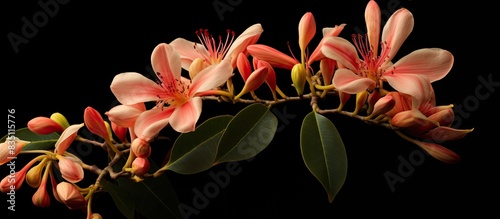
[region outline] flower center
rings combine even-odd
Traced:
[[[359,76],[366,77],[372,79],[378,83],[382,72],[383,72],[381,68],[382,66],[388,58],[388,53],[390,49],[386,42],[381,42],[381,50],[380,54],[376,54],[375,49],[371,47],[366,36],[364,39],[362,34],[352,34],[353,41],[355,46],[362,58],[360,62],[360,66],[358,72]]]
[[[158,100],[156,104],[157,107],[162,107],[166,104],[169,106],[178,106],[182,105],[189,100],[188,92],[190,85],[190,81],[186,79],[184,81],[173,77],[172,75],[168,74],[167,75],[168,78],[163,78],[160,73],[156,73],[160,80],[156,82],[163,88],[165,92],[161,94],[158,94]]]
[[[197,35],[199,39],[201,44],[207,49],[208,53],[199,52],[203,57],[205,62],[209,64],[214,64],[218,63],[222,61],[234,40],[235,35],[234,31],[227,30],[227,35],[224,41],[222,37],[223,36],[219,36],[217,42],[207,29],[201,29],[196,32],[196,36]],[[196,45],[195,48],[196,50]]]

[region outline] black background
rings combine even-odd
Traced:
[[[414,14],[415,28],[398,53],[397,59],[414,50],[429,47],[437,47],[449,50],[455,56],[455,64],[447,77],[434,83],[438,105],[454,104],[456,109],[463,108],[466,113],[456,115],[461,128],[475,128],[474,132],[458,142],[444,143],[462,157],[462,161],[453,165],[444,164],[430,157],[424,157],[402,183],[397,183],[393,192],[383,176],[387,171],[397,174],[402,161],[417,157],[423,153],[416,146],[401,139],[392,131],[338,115],[329,115],[341,134],[347,150],[349,171],[345,185],[332,203],[328,203],[325,191],[307,169],[302,161],[298,142],[301,120],[310,109],[307,102],[294,103],[275,107],[297,117],[280,122],[280,129],[270,145],[253,160],[239,162],[241,173],[230,177],[230,183],[211,199],[206,207],[190,218],[285,218],[294,217],[317,218],[347,218],[364,215],[391,218],[405,218],[415,216],[459,216],[469,214],[477,216],[489,215],[493,217],[498,215],[498,166],[496,152],[498,144],[493,136],[499,132],[495,104],[498,100],[498,85],[486,91],[479,78],[499,81],[497,62],[492,58],[497,56],[497,38],[491,5],[478,2],[452,1],[446,2],[407,0],[378,1],[384,22],[396,8],[406,7]],[[287,40],[296,55],[298,51],[297,36],[298,22],[305,12],[313,12],[319,29],[312,45],[319,41],[322,27],[330,27],[343,23],[347,24],[341,35],[347,38],[358,29],[364,29],[364,11],[367,1],[299,1],[281,3],[266,1],[179,1],[152,3],[137,1],[118,1],[111,3],[72,0],[60,6],[54,16],[38,27],[33,37],[27,37],[27,43],[19,45],[17,54],[7,36],[10,32],[22,36],[23,16],[30,20],[42,10],[36,1],[11,1],[2,5],[2,20],[3,106],[15,110],[17,128],[25,127],[28,120],[36,116],[49,116],[54,112],[62,112],[71,123],[82,123],[84,107],[91,106],[104,113],[117,103],[108,86],[117,73],[131,71],[149,75],[145,67],[150,66],[150,53],[157,44],[181,37],[195,41],[195,30],[207,27],[213,34],[224,34],[228,28],[240,33],[252,24],[261,23],[265,29],[258,43],[268,44],[288,54]],[[7,211],[8,202],[0,201],[2,218],[19,218],[27,214],[57,218],[85,218],[85,213],[68,210],[52,198],[50,209],[33,208],[31,197],[35,190],[25,185],[16,194],[16,212]],[[225,171],[222,165],[201,173],[188,176],[166,172],[177,191],[180,201],[192,206],[193,189],[201,189],[212,181],[209,172]],[[201,121],[217,114],[235,114],[243,105],[220,104],[205,101]],[[93,209],[107,218],[121,218],[109,196],[103,194],[96,198]],[[106,156],[96,151],[86,153],[86,159],[100,163]],[[160,145],[153,148],[155,156],[161,158],[168,146]],[[289,77],[287,72],[279,74],[281,87],[287,87]],[[214,7],[213,2],[225,4],[228,10],[218,12]],[[8,174],[5,166],[0,168],[2,175]],[[478,98],[478,87],[481,93],[490,96]],[[20,157],[18,165],[28,161]]]

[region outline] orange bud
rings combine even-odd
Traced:
[[[16,172],[10,171],[10,173],[0,181],[0,192],[7,193],[11,191],[12,190],[17,191],[21,186],[24,181],[26,174],[26,173],[37,160],[38,159],[33,159],[20,170]]]
[[[340,103],[337,109],[337,110],[341,111],[349,99],[351,95],[351,94],[340,91],[338,91],[338,92]]]
[[[418,141],[414,141],[414,143],[421,147],[423,149],[433,157],[445,163],[449,163],[450,164],[458,162],[461,158],[454,152],[449,149],[444,147],[441,145],[435,143]]]
[[[47,177],[43,177],[43,179],[40,185],[35,193],[33,194],[32,199],[33,204],[38,207],[49,207],[50,205],[50,198],[48,193],[46,189],[46,185]]]
[[[302,53],[305,53],[306,49],[307,46],[316,33],[316,23],[313,14],[310,12],[306,12],[302,17],[299,22],[299,31],[298,29],[299,35],[299,46],[301,50]]]
[[[76,209],[80,209],[86,207],[87,203],[84,196],[82,195],[78,189],[73,184],[66,182],[60,182],[57,186],[56,188],[57,194],[60,199],[61,202],[65,204],[68,208],[73,210]]]
[[[395,103],[395,102],[392,96],[385,96],[381,98],[374,104],[372,114],[371,112],[370,117],[377,116],[385,113],[389,111],[394,107]]]
[[[146,158],[150,156],[151,152],[151,148],[149,142],[146,141],[141,138],[137,138],[135,139],[134,139],[131,145],[131,149],[135,156],[138,157]]]
[[[150,164],[147,158],[136,157],[132,163],[132,173],[136,175],[142,175],[146,174],[149,170],[150,168]]]
[[[337,61],[332,59],[327,58],[320,60],[320,68],[323,79],[323,81],[324,85],[328,85],[332,84],[333,75],[334,75],[335,68]]]
[[[243,88],[238,95],[234,97],[234,100],[236,100],[242,96],[243,95],[256,89],[262,85],[266,79],[267,78],[267,74],[268,72],[266,67],[261,67],[253,72],[247,79]]]
[[[115,134],[122,143],[128,142],[127,137],[128,132],[128,128],[120,126],[115,123],[111,122],[111,128]]]
[[[27,122],[27,126],[29,130],[35,133],[43,135],[48,134],[55,133],[53,132],[60,133],[64,131],[64,129],[60,124],[53,120],[47,117],[43,117],[39,116],[41,117],[36,117]]]
[[[97,135],[106,140],[110,139],[109,138],[108,129],[107,129],[103,119],[99,112],[90,106],[85,109],[84,114],[84,122],[87,129],[91,132]]]
[[[250,76],[251,72],[251,66],[247,56],[243,53],[240,53],[237,58],[236,65],[239,72],[242,77],[244,82],[246,82],[247,78]]]

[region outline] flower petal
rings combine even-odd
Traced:
[[[90,132],[95,134],[99,136],[104,139],[109,140],[109,135],[108,130],[101,115],[97,110],[92,107],[89,106],[85,108],[84,113],[84,122],[86,127]]]
[[[375,81],[372,80],[372,79],[361,77],[357,75],[351,71],[347,69],[338,69],[335,73],[333,77],[333,84],[337,89],[346,93],[353,94],[355,94],[366,90],[367,89],[375,86]]]
[[[79,123],[81,124],[77,124],[71,125],[65,129],[55,144],[55,152],[58,154],[63,154],[71,144],[77,135],[79,129],[83,127],[85,123]]]
[[[235,67],[237,56],[241,53],[245,53],[243,54],[247,55],[247,51],[246,50],[249,44],[250,45],[256,43],[260,37],[263,31],[262,25],[258,23],[249,27],[237,37],[228,50],[224,58],[230,57],[231,61],[231,66]]]
[[[378,54],[378,50],[380,41],[379,42],[380,37],[381,19],[381,11],[379,5],[374,0],[370,0],[367,5],[365,9],[365,19],[367,30],[367,35],[370,46],[371,47],[374,54]]]
[[[445,126],[439,126],[424,134],[420,137],[427,139],[431,139],[436,142],[442,142],[447,141],[456,140],[460,139],[464,137],[469,133],[473,131],[473,129],[456,129],[451,127]]]
[[[385,25],[382,34],[382,42],[385,42],[390,49],[388,53],[388,61],[392,60],[400,48],[403,43],[409,35],[413,29],[414,24],[414,20],[413,16],[410,11],[405,8],[401,8],[394,12],[388,20]]]
[[[144,139],[146,141],[150,141],[154,137],[169,123],[169,119],[174,111],[175,107],[168,107],[163,109],[159,108],[155,108],[145,111],[139,115],[134,126],[134,131],[137,137]]]
[[[155,101],[158,99],[158,95],[165,93],[162,87],[153,81],[138,73],[128,72],[130,73],[121,73],[115,76],[111,84],[111,90],[119,102],[126,105],[131,105],[136,103],[143,102]]]
[[[206,91],[220,86],[226,82],[233,74],[233,68],[231,65],[230,60],[226,59],[217,64],[209,66],[198,73],[192,80],[190,87],[188,96],[192,97],[194,95],[198,92]]]
[[[413,104],[416,108],[422,103],[426,102],[432,97],[433,93],[432,86],[429,80],[424,76],[413,74],[398,74],[388,75],[388,74],[382,77],[396,90],[402,93],[407,94],[412,96],[415,103]]]
[[[179,79],[181,76],[181,69],[182,71],[181,63],[181,59],[179,54],[171,45],[164,43],[159,43],[153,50],[151,57],[152,68],[156,74],[159,74],[159,78],[161,81],[166,80],[171,80],[168,78]]]
[[[337,25],[334,27],[327,27],[322,29],[323,37],[320,42],[310,56],[309,55],[308,65],[311,65],[313,62],[324,59],[327,57],[321,52],[322,45],[325,39],[329,36],[338,36],[341,32],[346,24],[340,24],[342,25]]]
[[[321,52],[327,57],[335,60],[353,71],[358,69],[359,65],[359,57],[356,49],[354,45],[345,39],[340,37],[332,36],[325,38],[324,43],[323,41]]]
[[[433,157],[445,163],[452,164],[457,162],[461,160],[461,158],[454,152],[447,148],[435,143],[418,141],[414,141],[414,143],[421,147],[423,149]]]
[[[247,49],[250,54],[251,55],[260,60],[266,61],[274,67],[279,68],[290,70],[292,69],[295,64],[300,63],[296,59],[269,46],[261,44],[254,44],[248,46]]]
[[[107,112],[105,113],[110,121],[122,127],[133,127],[135,122],[135,121],[140,114],[146,110],[143,102],[141,102],[131,105],[118,105],[112,108]]]
[[[173,129],[178,132],[183,133],[190,132],[195,130],[196,124],[201,114],[202,108],[202,99],[199,97],[193,97],[192,99],[181,106],[177,107],[170,117],[170,124]]]
[[[181,61],[181,65],[183,69],[188,70],[190,65],[195,59],[200,58],[205,59],[205,57],[209,57],[209,54],[207,50],[204,45],[187,40],[183,38],[177,38],[170,42],[170,45],[176,49],[180,56]]]
[[[383,75],[394,74],[394,75],[405,74],[413,74],[424,75],[429,78],[430,82],[433,82],[441,79],[447,75],[451,69],[453,65],[454,61],[454,57],[449,51],[437,48],[427,48],[423,49],[416,50],[405,56],[399,60],[393,65],[393,69],[389,69],[389,70],[383,73]]]

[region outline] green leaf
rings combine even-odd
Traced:
[[[117,207],[124,216],[129,219],[134,219],[134,200],[123,187],[121,187],[113,183],[106,180],[107,179],[102,179],[101,182],[102,187],[108,192],[114,201]]]
[[[156,177],[147,178],[141,182],[137,182],[127,177],[120,177],[116,180],[119,187],[123,188],[134,202],[134,207],[135,211],[150,219],[166,219],[183,218],[179,208],[179,202],[175,191],[172,185],[166,176],[163,174]],[[126,160],[123,158],[112,167],[116,171],[121,170]],[[154,173],[158,168],[154,162],[150,159],[151,170],[150,168],[150,173]]]
[[[302,156],[306,166],[309,170],[319,181],[325,189],[328,195],[329,202],[331,203],[344,184],[347,174],[347,157],[344,145],[340,135],[332,122],[324,116],[315,112],[311,112],[304,118],[300,134],[300,144]]]
[[[168,163],[166,164],[164,168],[182,174],[194,174],[208,169],[213,166],[218,143],[223,133],[233,116],[226,115],[210,118],[197,127],[195,131],[187,133],[181,133],[174,143]]]
[[[30,141],[30,143],[25,146],[22,150],[24,151],[31,150],[45,150],[50,148],[53,147],[59,138],[60,135],[56,133],[53,133],[45,135],[38,134],[33,132],[26,127],[25,128],[21,128],[16,130],[15,133],[10,134],[6,135],[0,139],[0,142],[5,142],[8,137],[10,136],[14,136],[22,140],[26,141]]]
[[[255,103],[248,106],[235,115],[228,125],[220,140],[215,161],[215,164],[225,162],[238,161],[248,159],[255,156],[268,146],[272,140],[277,129],[278,121],[274,114],[270,112],[268,107],[262,104]]]

